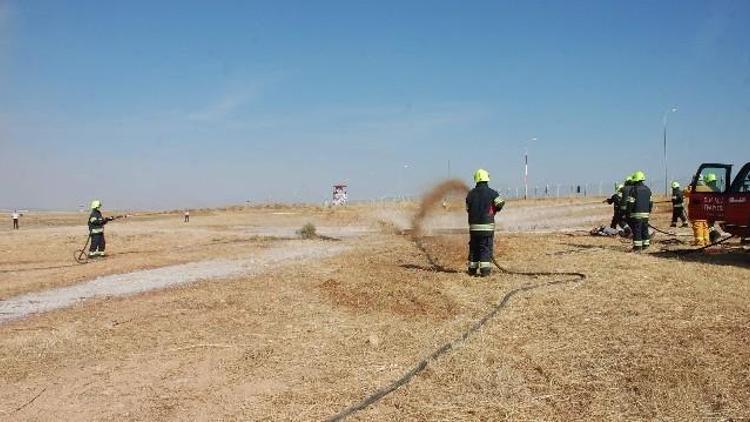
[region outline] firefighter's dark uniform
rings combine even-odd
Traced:
[[[476,186],[467,194],[466,205],[470,234],[468,268],[469,273],[473,275],[477,274],[477,269],[482,276],[490,275],[493,253],[494,231],[495,225],[493,216],[504,207],[504,201],[497,192],[489,187],[487,182],[477,182]]]
[[[684,209],[684,198],[682,190],[678,187],[672,188],[672,200],[673,210],[671,223],[671,227],[676,227],[676,225],[678,218],[682,221],[682,225],[685,226],[687,225],[687,220],[685,216]]]
[[[650,189],[644,183],[640,182],[634,182],[627,197],[626,206],[633,234],[633,247],[635,251],[639,251],[650,246],[649,223],[649,219],[653,206]]]
[[[630,227],[631,233],[632,234],[633,227],[632,226],[632,222],[627,209],[628,205],[627,200],[632,192],[633,186],[632,181],[626,180],[623,187],[622,194],[622,198],[620,206],[621,217],[625,224]]]
[[[622,200],[622,192],[623,191],[619,190],[605,201],[608,203],[613,205],[613,215],[610,226],[613,229],[617,229],[618,224],[624,228],[623,214],[621,210]]]
[[[91,239],[90,243],[89,256],[93,257],[100,256],[104,256],[105,247],[106,245],[104,235],[104,225],[113,219],[110,217],[104,218],[99,209],[93,209],[89,217],[88,226]]]

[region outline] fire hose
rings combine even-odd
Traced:
[[[346,408],[325,420],[330,421],[340,421],[376,403],[389,394],[411,382],[415,376],[424,371],[431,362],[435,361],[443,355],[454,349],[478,331],[501,311],[510,301],[517,294],[555,285],[581,282],[587,278],[585,274],[578,272],[549,272],[537,271],[529,272],[513,270],[500,265],[493,255],[492,262],[502,274],[532,277],[549,277],[564,276],[568,278],[519,287],[509,291],[479,319],[457,337],[436,349],[424,358],[418,362],[398,379],[372,393],[360,401]],[[417,248],[424,254],[434,270],[446,272],[459,272],[455,270],[445,268],[424,246],[419,237],[412,238]]]
[[[675,233],[668,232],[664,230],[658,228],[654,226],[649,223],[648,226],[657,232],[660,233],[670,236],[676,237],[679,236]]]
[[[703,246],[697,248],[689,249],[685,249],[671,250],[664,248],[661,250],[665,252],[670,252],[674,253],[678,255],[686,255],[702,251],[706,249],[723,243],[735,237],[735,235],[730,235],[730,236],[722,238]],[[649,227],[653,229],[657,232],[670,236],[675,237],[680,236],[675,233],[671,233],[660,229],[650,224],[649,223]]]
[[[699,248],[689,249],[665,250],[665,251],[674,253],[678,255],[686,255],[702,251],[710,247],[716,246],[729,240],[735,237],[735,235],[731,235],[719,240],[700,247]]]

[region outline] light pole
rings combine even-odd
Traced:
[[[527,140],[525,144],[524,157],[524,199],[525,201],[528,197],[528,143],[538,140],[534,137]]]
[[[668,172],[667,149],[667,129],[668,117],[670,113],[678,112],[678,108],[675,106],[665,112],[663,118],[663,147],[664,159],[665,181],[665,195],[669,197],[669,183]]]

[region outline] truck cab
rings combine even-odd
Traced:
[[[732,180],[732,165],[719,163],[704,163],[698,169],[689,187],[689,195],[688,212],[690,220],[707,220],[710,227],[716,223],[724,230],[734,235],[742,237],[750,237],[750,174],[750,162],[744,165],[734,180]]]

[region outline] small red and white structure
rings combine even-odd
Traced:
[[[332,200],[332,205],[337,206],[346,205],[348,197],[347,189],[347,185],[342,184],[333,185]]]

